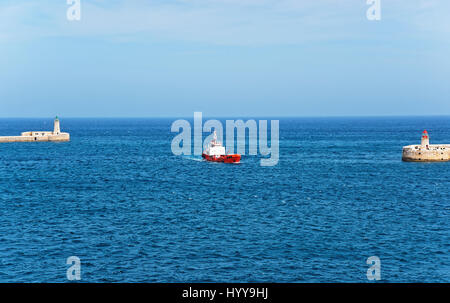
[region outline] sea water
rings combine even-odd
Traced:
[[[450,282],[450,163],[409,163],[401,161],[402,146],[419,143],[422,130],[427,129],[432,143],[450,143],[450,117],[387,117],[379,118],[280,118],[280,159],[277,166],[261,168],[258,156],[244,156],[238,165],[206,162],[197,156],[174,156],[171,151],[171,141],[176,134],[169,132],[174,119],[61,119],[62,131],[70,132],[72,141],[65,143],[9,143],[0,145],[0,282],[66,282],[67,257],[76,256],[81,259],[81,282],[367,282],[367,257],[376,256],[381,259],[381,282]],[[52,130],[52,119],[0,119],[0,135],[15,135],[28,130]]]

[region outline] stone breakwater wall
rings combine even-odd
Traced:
[[[412,145],[403,147],[402,160],[410,162],[433,162],[450,161],[450,144],[443,144],[441,145],[430,145],[426,146],[420,145]]]
[[[57,135],[43,135],[35,136],[31,135],[13,136],[0,136],[0,143],[24,142],[59,142],[70,141],[70,135],[67,133],[61,133]]]

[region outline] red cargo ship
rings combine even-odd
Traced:
[[[225,147],[218,141],[217,140],[217,136],[215,130],[214,133],[214,138],[209,144],[206,150],[203,152],[202,156],[205,160],[214,162],[235,163],[239,163],[241,158],[241,155],[237,154],[226,154],[225,149]]]

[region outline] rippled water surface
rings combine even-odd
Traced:
[[[66,257],[77,256],[81,259],[82,281],[89,282],[325,282],[366,282],[367,257],[380,256],[382,282],[450,282],[450,163],[405,163],[401,161],[401,146],[419,142],[422,129],[428,129],[432,143],[450,143],[450,117],[429,118],[326,118],[280,119],[280,163],[273,167],[260,167],[258,156],[244,156],[241,165],[232,165],[204,162],[196,156],[173,156],[170,146],[174,134],[170,132],[171,119],[61,119],[62,129],[71,133],[72,141],[67,143],[13,143],[0,145],[0,282],[66,282]],[[47,119],[0,119],[0,135],[15,135],[23,131],[52,129],[52,121]]]

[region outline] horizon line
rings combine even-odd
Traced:
[[[228,115],[203,115],[202,118],[226,118],[230,119],[253,118],[383,118],[390,117],[394,118],[396,117],[401,118],[412,117],[450,117],[450,114],[437,114],[415,115],[399,115],[393,114],[391,115],[322,115],[324,116],[318,115],[299,116],[289,115],[253,115],[255,116],[247,115],[243,116],[239,115],[234,116]],[[69,119],[159,119],[180,119],[193,118],[193,113],[192,116],[132,116],[66,116],[58,115],[57,114],[58,118]],[[40,116],[18,117],[8,117],[0,116],[0,119],[53,119],[56,117],[53,115],[51,116]]]

